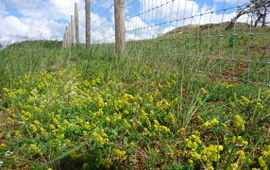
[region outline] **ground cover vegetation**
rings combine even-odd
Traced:
[[[220,66],[219,61],[212,59],[198,61],[191,55],[206,52],[202,50],[190,50],[185,53],[179,53],[180,49],[189,48],[183,46],[185,41],[193,41],[189,36],[180,40],[168,36],[151,41],[128,42],[126,54],[120,58],[113,55],[111,44],[103,45],[94,45],[90,50],[82,47],[71,49],[61,49],[61,42],[31,42],[13,45],[0,51],[0,154],[0,169],[255,169],[266,170],[270,168],[270,90],[264,86],[246,83],[240,80],[234,81],[198,72],[198,67],[205,71],[209,65]],[[201,45],[201,49],[211,49],[206,53],[210,58],[216,54],[214,44],[209,46],[208,40],[198,41],[189,49],[196,49],[197,45]],[[235,40],[227,36],[222,39],[221,43],[224,47],[220,52],[225,55],[234,46]],[[267,66],[262,64],[251,70],[250,78],[260,70],[266,70]],[[255,57],[259,60],[265,55],[262,51],[254,50],[249,56]],[[245,47],[244,37],[237,40],[240,49]],[[259,37],[254,48],[259,48],[265,40]],[[240,58],[244,56],[243,50],[236,52]],[[222,70],[226,71],[226,64],[222,64]],[[172,45],[168,46],[170,40]]]

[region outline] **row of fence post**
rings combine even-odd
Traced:
[[[90,0],[85,0],[85,15],[86,19],[85,17],[86,23],[86,47],[89,48],[90,46],[91,37],[91,33],[90,26],[91,28],[90,15]]]
[[[114,14],[115,20],[114,18],[115,24],[115,50],[118,56],[120,56],[124,53],[125,43],[125,23],[124,19],[125,11],[125,0],[114,0]],[[79,38],[79,16],[78,5],[76,2],[74,5],[74,19],[72,14],[71,19],[69,24],[66,26],[63,39],[63,47],[66,48],[71,48],[75,46],[75,45],[78,47],[80,43]],[[85,30],[86,48],[89,48],[91,44],[91,15],[90,7],[91,5],[90,0],[85,0],[85,26],[86,26]],[[74,31],[75,33],[75,43],[74,40]]]
[[[70,18],[70,23],[66,26],[64,34],[63,45],[64,48],[69,48],[74,47],[74,27],[75,29],[75,37],[77,47],[79,44],[79,20],[78,5],[76,2],[74,5],[74,19],[72,14]],[[75,23],[74,21],[75,19]]]

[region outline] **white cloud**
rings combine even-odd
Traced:
[[[139,16],[137,16],[130,19],[125,22],[127,32],[126,35],[126,39],[129,40],[135,40],[146,39],[150,39],[154,37],[158,31],[158,27],[156,26],[152,26],[143,21]]]
[[[12,6],[12,8],[16,9],[20,15],[18,16],[7,15],[0,17],[1,25],[0,29],[4,30],[0,30],[0,42],[3,43],[10,42],[19,41],[27,39],[61,39],[65,25],[65,23],[61,22],[57,22],[58,19],[67,19],[69,15],[64,9],[68,4],[73,4],[74,1],[62,1],[63,8],[60,9],[59,5],[59,1],[55,0],[51,2],[40,0],[10,0],[6,3]],[[73,9],[69,9],[70,11]]]
[[[48,1],[40,0],[10,0],[9,3],[11,5],[18,10],[18,11],[21,15],[25,17],[38,18],[63,19],[62,18],[68,19],[71,13],[72,15],[74,7],[74,2],[76,2],[79,4],[84,4],[84,0],[46,0]]]
[[[0,31],[0,42],[12,40],[13,42],[20,39],[15,37],[22,37],[32,39],[62,39],[64,30],[66,25],[70,20],[70,15],[74,13],[74,2],[78,2],[79,6],[80,40],[81,42],[85,42],[85,27],[84,0],[11,0],[5,1],[7,5],[11,5],[21,16],[13,16],[6,11],[6,6],[0,1],[0,20],[1,24]],[[137,5],[141,5],[137,12],[138,13],[149,10],[149,11],[139,16],[132,17],[126,21],[126,30],[130,30],[126,34],[127,40],[136,39],[149,39],[155,37],[161,33],[165,33],[173,29],[184,25],[195,24],[218,23],[228,21],[236,15],[234,10],[223,12],[223,5],[219,5],[225,0],[214,0],[214,5],[204,3],[202,4],[193,0],[139,0]],[[114,29],[113,4],[113,0],[102,1],[98,0],[92,0],[92,8],[99,13],[91,13],[92,37],[92,42],[114,42]],[[236,7],[238,0],[226,0],[225,7]],[[247,15],[240,18],[238,21],[245,22],[250,22],[250,19]],[[247,0],[239,0],[239,4],[249,1]],[[129,7],[131,11],[138,8]],[[100,16],[104,14],[105,10],[108,10],[105,16]],[[126,1],[128,4],[132,0]],[[207,1],[199,1],[203,3]],[[135,15],[130,12],[129,14]]]
[[[28,35],[29,27],[26,25],[16,17],[12,16],[6,16],[8,17],[1,18],[1,22],[2,26],[0,28],[0,39],[1,43],[5,43],[3,44],[10,43],[16,41],[20,36],[20,39],[24,38]]]
[[[92,41],[96,43],[113,42],[114,42],[115,37],[114,39],[115,32],[114,29],[114,20],[109,20],[109,21],[105,18],[103,18],[96,14],[93,14],[92,17],[92,36]]]
[[[129,30],[135,30],[133,32],[129,31],[129,34],[134,34],[128,37],[135,37],[137,36],[147,38],[153,37],[159,34],[165,33],[177,27],[188,25],[200,25],[210,23],[219,23],[229,21],[237,15],[235,11],[238,5],[248,1],[249,0],[226,0],[224,6],[216,3],[224,1],[224,0],[215,0],[215,2],[211,4],[206,4],[206,1],[202,1],[198,2],[191,0],[157,0],[153,1],[145,0],[141,0],[141,7],[140,11],[139,16],[134,17],[129,17],[128,22],[132,23],[134,22],[138,24],[130,28],[130,26],[127,26]],[[250,18],[246,15],[239,18],[237,22],[246,22],[250,23]],[[141,35],[145,33],[147,35]],[[222,10],[225,8],[225,11]],[[140,19],[133,19],[138,18]],[[141,24],[138,23],[145,23]],[[142,25],[144,26],[137,26]],[[148,30],[151,29],[151,31]]]
[[[237,4],[237,2],[240,6],[240,4],[244,4],[249,2],[249,0],[214,0],[215,3],[218,3],[216,2],[221,3],[225,3],[223,2],[227,3],[232,4]]]
[[[21,16],[20,17],[14,16],[5,16],[1,15],[4,10],[1,10],[0,15],[0,19],[2,27],[0,27],[0,42],[11,42],[18,41],[26,39],[55,39],[62,40],[63,34],[65,27],[70,21],[70,15],[74,15],[74,2],[77,2],[79,7],[79,22],[80,42],[85,43],[85,25],[84,0],[49,0],[45,1],[41,0],[9,0],[8,4],[15,8]],[[114,35],[114,29],[113,20],[109,22],[105,22],[107,18],[101,17],[96,13],[91,13],[91,23],[94,37],[93,42],[101,42],[114,41],[114,37],[109,35]],[[102,3],[96,0],[98,5],[102,5],[103,9],[107,7],[114,1],[112,0]],[[113,15],[113,7],[109,12],[110,15]],[[0,4],[0,9],[4,9],[4,6]],[[6,30],[1,32],[1,29]]]
[[[32,39],[30,40],[43,39],[58,39],[55,37],[61,37],[62,35],[58,33],[64,28],[64,25],[58,23],[53,20],[33,20],[30,18],[18,18],[15,16],[5,16],[7,17],[0,18],[1,22],[0,33],[0,42],[5,44],[8,43],[12,43],[18,41],[27,40]]]

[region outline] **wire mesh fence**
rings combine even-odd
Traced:
[[[126,44],[125,53],[126,55],[135,57],[139,55],[161,57],[168,60],[173,58],[175,62],[182,58],[190,59],[190,69],[194,69],[197,72],[212,77],[223,78],[227,80],[236,80],[253,83],[258,83],[266,85],[270,85],[270,65],[270,29],[269,25],[270,17],[270,0],[177,0],[125,0],[125,36]],[[113,16],[114,5],[114,1],[108,1],[106,7],[99,8],[103,18],[103,22],[94,24],[92,42],[98,44],[109,44],[111,50],[113,50],[115,35],[114,14]],[[94,14],[99,7],[92,5]]]

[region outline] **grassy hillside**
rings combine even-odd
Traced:
[[[234,29],[229,31],[225,31],[227,23],[221,24],[211,24],[196,26],[196,25],[181,27],[171,31],[164,35],[156,39],[149,41],[144,41],[132,42],[128,44],[130,51],[129,55],[145,55],[154,57],[159,56],[164,58],[168,57],[173,58],[177,61],[179,58],[188,57],[188,59],[193,61],[192,64],[196,64],[195,69],[199,72],[205,73],[211,76],[218,77],[222,77],[229,80],[238,80],[246,82],[252,82],[264,84],[270,84],[269,63],[270,55],[269,51],[270,27],[261,28],[261,27],[254,28],[246,24],[238,23],[236,24]]]
[[[247,84],[242,81],[229,81],[225,79],[227,75],[222,78],[219,73],[231,69],[231,65],[211,57],[221,54],[227,58],[230,50],[236,50],[234,56],[238,60],[246,54],[240,50],[246,48],[246,36],[237,40],[237,47],[234,38],[232,47],[230,38],[231,32],[225,32],[222,39],[193,39],[199,32],[190,32],[180,36],[164,36],[154,40],[146,41],[128,42],[126,53],[122,58],[116,57],[113,52],[113,45],[94,45],[90,50],[82,47],[71,49],[62,49],[60,42],[30,42],[13,45],[0,52],[0,169],[248,169],[257,168],[266,169],[270,167],[270,139],[269,135],[270,101],[270,91],[266,87],[253,84]],[[265,36],[254,36],[255,49],[270,40]],[[268,56],[262,51],[254,50],[247,53],[250,58],[254,55],[260,61],[262,56]],[[202,74],[198,71],[218,73],[215,77],[208,74]],[[251,67],[250,79],[258,72]],[[240,74],[236,72],[235,77],[245,76],[244,72]],[[259,65],[261,71],[270,66]],[[215,48],[220,41],[220,52]],[[199,60],[198,56],[206,57]],[[268,82],[264,77],[263,82]],[[203,31],[198,35],[204,35]]]

